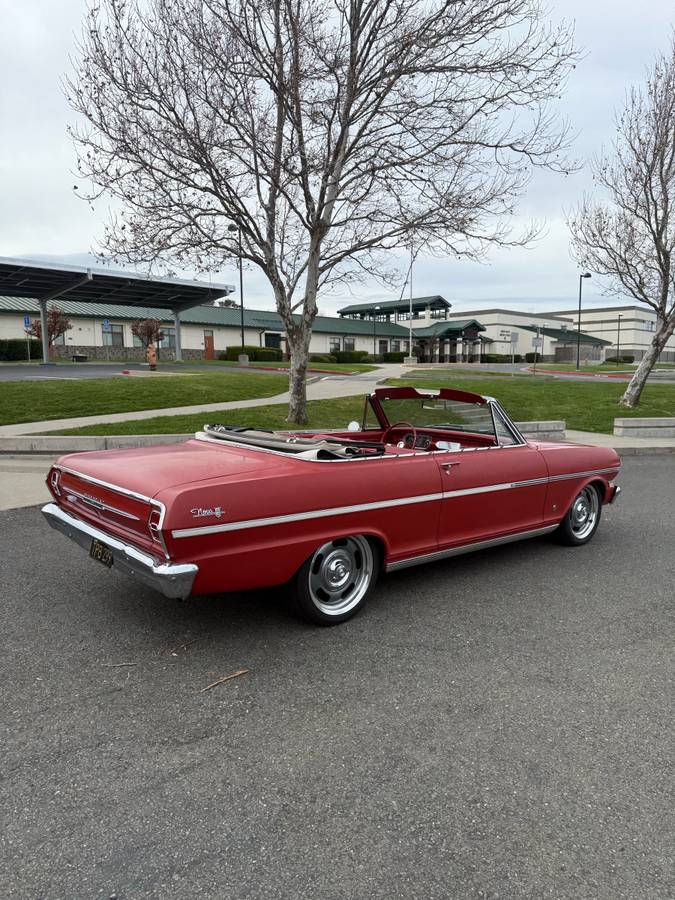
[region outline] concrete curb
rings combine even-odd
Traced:
[[[184,434],[120,435],[100,436],[22,436],[0,437],[0,456],[33,455],[56,455],[74,452],[150,447],[165,444],[181,443],[192,437],[194,433]],[[675,442],[670,446],[623,446],[614,448],[620,456],[631,456],[669,454],[675,454]],[[529,440],[546,439],[541,432],[529,434]]]

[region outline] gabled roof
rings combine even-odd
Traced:
[[[378,314],[396,311],[409,311],[411,303],[410,299],[402,299],[386,301],[374,301],[370,303],[349,305],[337,311],[340,316],[356,314]],[[452,305],[440,295],[412,298],[412,307],[414,311],[419,311],[429,307],[433,309],[449,309]]]
[[[576,330],[559,328],[539,328],[529,325],[517,325],[518,328],[535,333],[539,332],[552,339],[562,343],[577,343],[588,344],[610,346],[613,342],[582,332],[577,332]]]
[[[436,322],[429,326],[421,328],[414,328],[413,333],[416,338],[432,338],[444,336],[449,337],[456,337],[466,329],[474,327],[479,331],[484,331],[485,327],[476,319],[455,320],[450,319]]]
[[[173,313],[167,309],[107,303],[86,303],[58,298],[52,302],[62,309],[71,318],[81,317],[119,321],[147,318],[157,318],[163,322],[173,324]],[[329,333],[350,336],[366,335],[379,337],[392,336],[405,338],[408,334],[407,329],[396,323],[343,319],[318,315],[312,330],[317,333]],[[241,314],[240,307],[217,307],[208,305],[194,307],[180,313],[181,323],[239,328]],[[246,328],[277,332],[284,332],[284,327],[280,317],[274,310],[244,309],[244,323]],[[39,303],[34,299],[0,296],[0,312],[26,313],[39,316]]]

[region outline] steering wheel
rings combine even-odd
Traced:
[[[410,429],[413,438],[412,447],[414,450],[417,442],[417,433],[415,428],[410,422],[402,421],[390,425],[385,431],[382,436],[382,442],[386,443],[389,436],[392,431],[400,427],[404,426]]]

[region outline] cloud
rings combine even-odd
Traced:
[[[93,211],[73,193],[75,154],[65,129],[74,119],[59,87],[87,4],[78,0],[36,0],[30,3],[4,4],[0,43],[0,120],[3,130],[0,145],[0,255],[84,260],[101,233],[107,205],[103,202]],[[519,208],[519,221],[531,218],[547,220],[547,233],[529,249],[495,250],[484,265],[450,259],[418,259],[414,269],[414,292],[418,295],[441,293],[458,308],[484,308],[498,304],[534,310],[575,306],[578,268],[569,253],[564,213],[592,185],[587,168],[567,177],[538,172]],[[642,81],[655,52],[664,46],[670,34],[673,6],[660,0],[643,0],[638,4],[624,0],[557,0],[549,5],[553,19],[575,19],[577,42],[587,53],[572,75],[559,108],[578,134],[574,152],[584,162],[613,138],[615,108],[621,104],[628,85]],[[354,300],[397,296],[401,291],[384,291],[377,283],[368,283],[349,293],[344,287],[320,297],[320,309],[327,314]],[[245,271],[245,301],[248,306],[274,307],[271,291],[260,272]],[[605,303],[598,278],[584,284],[585,304]],[[213,275],[214,280],[237,283],[235,266]],[[402,252],[396,261],[403,272],[407,267],[407,255]]]

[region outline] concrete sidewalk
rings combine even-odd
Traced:
[[[278,395],[252,399],[226,402],[143,410],[119,413],[111,413],[85,417],[76,417],[15,424],[0,426],[0,437],[14,437],[22,435],[41,434],[54,430],[68,429],[100,424],[135,421],[164,416],[189,415],[263,406],[288,402],[289,396],[287,391]],[[325,375],[308,383],[307,389],[308,400],[330,399],[370,393],[380,381],[390,378],[396,378],[406,371],[402,365],[380,365],[376,371],[353,376],[337,375]]]

